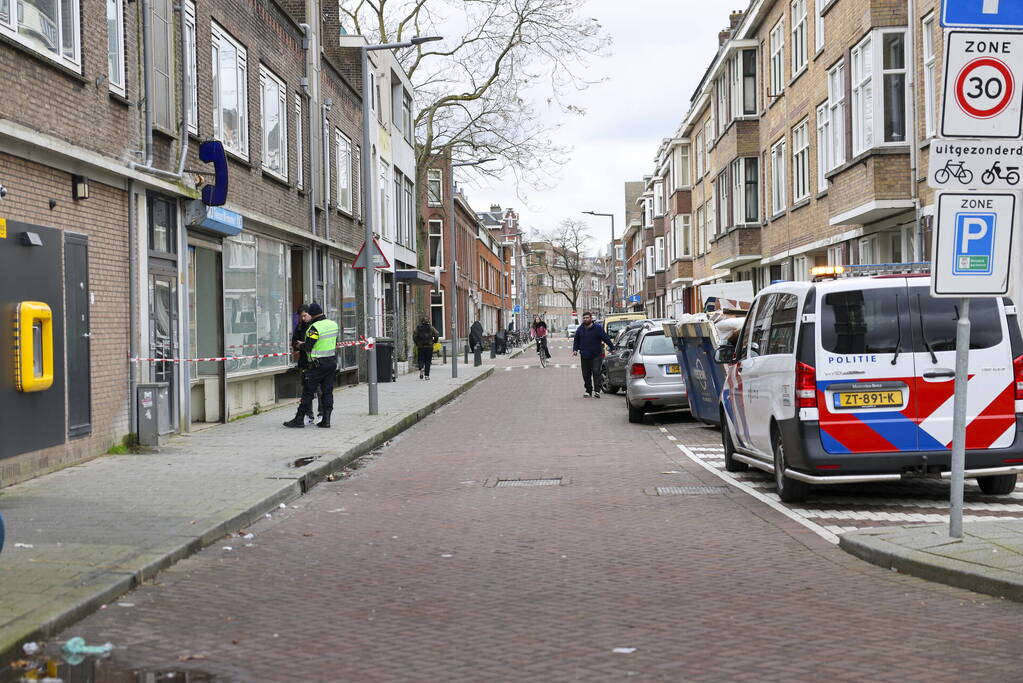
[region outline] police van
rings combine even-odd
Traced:
[[[726,380],[719,400],[726,470],[735,472],[754,467],[773,473],[779,497],[788,503],[806,499],[810,485],[894,481],[910,477],[949,477],[953,431],[953,397],[958,300],[931,298],[927,275],[898,274],[773,284],[760,292],[734,346],[719,347],[716,360],[726,367]],[[986,298],[971,301],[966,476],[975,478],[985,494],[1009,494],[1016,485],[1017,473],[1023,471],[1023,438],[1019,413],[1023,411],[1023,345],[1015,307],[1009,299]],[[826,274],[842,275],[840,266]]]

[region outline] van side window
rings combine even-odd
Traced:
[[[958,320],[959,303],[954,299],[938,299],[930,297],[926,289],[921,287],[915,292],[911,302],[914,309],[913,315],[921,328],[918,332],[923,338],[917,351],[924,351],[926,346],[922,342],[926,341],[935,352],[954,351],[956,344],[956,324]],[[1002,330],[999,309],[995,299],[972,299],[970,306],[970,319],[971,323],[970,350],[988,349],[1002,342]]]
[[[796,323],[796,312],[798,304],[798,297],[791,294],[778,294],[771,323],[769,339],[765,355],[784,354],[792,354],[794,350]]]
[[[754,320],[753,316],[756,311],[751,309],[749,315],[746,319],[744,324],[736,341],[735,348],[735,360],[738,361],[744,360],[748,354],[748,344]]]
[[[910,341],[909,324],[906,315],[908,293],[905,287],[891,287],[887,288],[833,292],[825,295],[821,305],[821,318],[819,322],[822,346],[827,351],[838,354],[895,353],[900,344],[903,350],[908,350]]]
[[[779,295],[771,293],[759,301],[751,333],[750,357],[767,355],[768,349],[772,318]]]

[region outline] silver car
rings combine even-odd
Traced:
[[[626,364],[626,400],[630,422],[641,423],[647,411],[674,410],[689,410],[687,391],[671,337],[665,336],[661,328],[648,328],[641,330],[635,341],[635,348]]]

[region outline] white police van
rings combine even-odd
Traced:
[[[886,275],[774,284],[760,292],[734,347],[720,347],[716,359],[727,368],[720,404],[726,470],[736,472],[752,466],[773,473],[780,498],[788,503],[806,499],[810,485],[901,480],[913,476],[950,477],[957,300],[931,298],[927,276]],[[1019,413],[1023,412],[1023,345],[1014,305],[1007,299],[974,299],[970,307],[971,333],[969,363],[966,477],[975,477],[984,494],[1008,494],[1015,488],[1017,473],[1023,471],[1023,438]]]

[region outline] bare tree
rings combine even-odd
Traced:
[[[532,103],[538,88],[546,89],[546,105],[579,115],[586,113],[565,98],[595,82],[589,74],[591,58],[605,54],[611,40],[596,20],[580,16],[585,0],[339,0],[342,26],[373,41],[389,42],[406,40],[414,36],[444,35],[444,42],[425,44],[407,50],[398,56],[416,88],[417,173],[424,174],[430,158],[436,155],[451,155],[455,162],[494,156],[498,161],[476,171],[497,177],[509,170],[520,184],[541,188],[554,170],[563,163],[568,150],[555,142],[556,125],[549,124]]]
[[[553,230],[541,233],[541,240],[550,245],[551,257],[544,260],[545,271],[552,284],[552,291],[565,297],[574,311],[578,311],[577,304],[580,297],[587,287],[590,267],[586,252],[590,238],[587,223],[573,219],[565,219]]]

